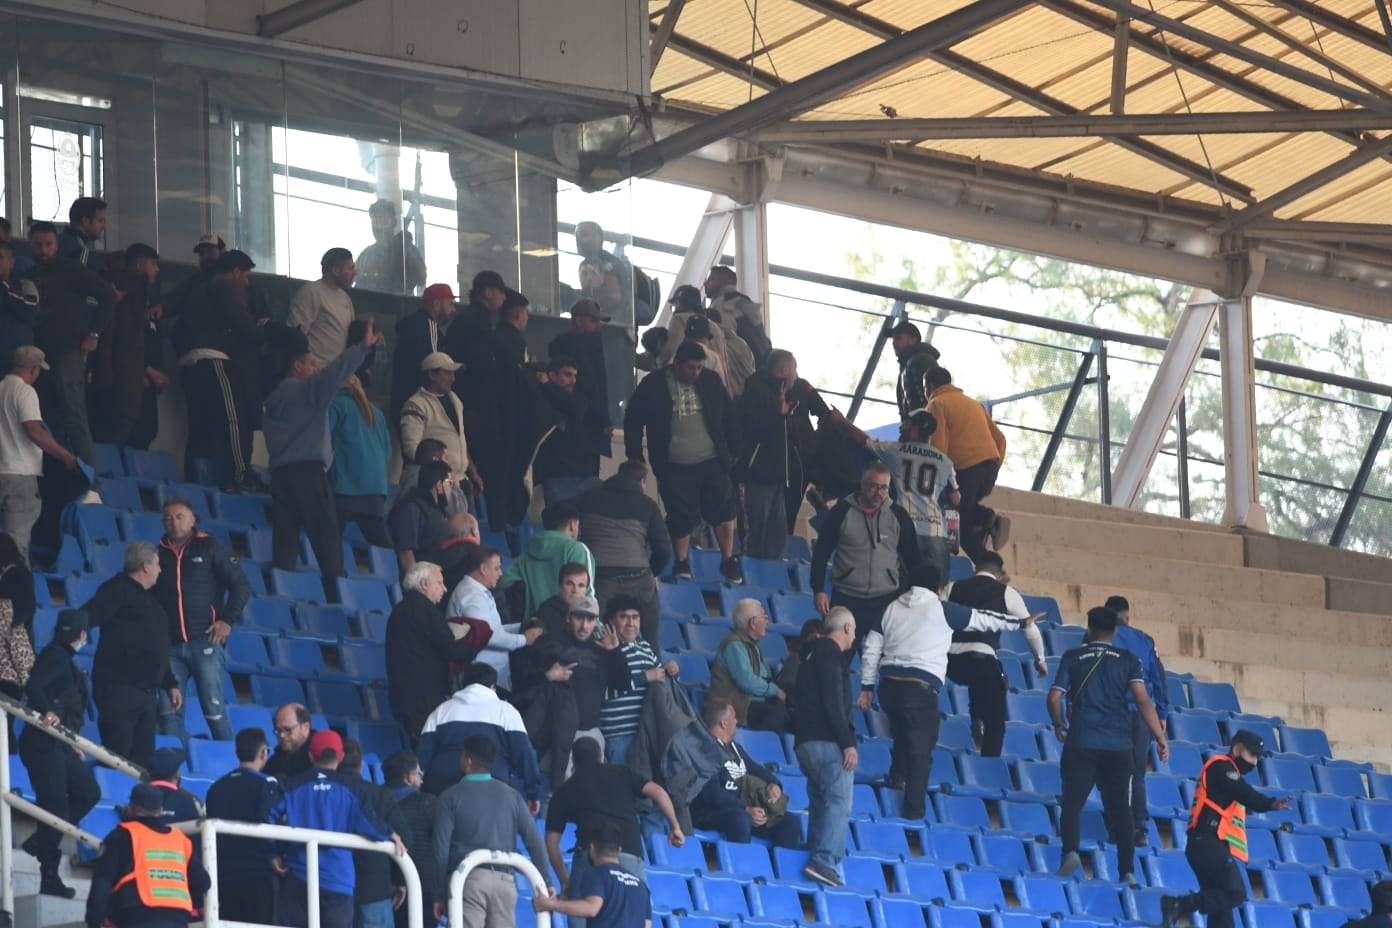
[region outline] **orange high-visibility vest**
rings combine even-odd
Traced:
[[[169,908],[192,912],[193,908],[188,881],[188,864],[192,851],[192,844],[189,838],[177,830],[162,834],[138,822],[126,822],[119,826],[128,832],[132,845],[134,870],[114,883],[113,892],[131,881],[135,882],[141,903],[148,908]]]
[[[1249,858],[1245,823],[1246,811],[1242,804],[1235,801],[1225,808],[1220,807],[1208,797],[1206,785],[1206,773],[1218,761],[1233,762],[1228,755],[1215,755],[1202,767],[1188,826],[1191,831],[1197,826],[1202,809],[1207,808],[1219,815],[1217,838],[1226,841],[1233,857],[1245,864]]]

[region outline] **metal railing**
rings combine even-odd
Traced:
[[[543,895],[548,893],[547,883],[528,857],[515,852],[480,849],[467,854],[451,875],[448,890],[448,928],[465,928],[462,893],[465,882],[472,871],[481,866],[505,866],[519,871],[527,878],[534,892]],[[550,928],[551,922],[550,913],[537,912],[537,928]]]
[[[380,853],[389,856],[401,870],[406,883],[407,924],[413,928],[424,928],[423,892],[417,868],[409,855],[397,855],[394,844],[390,841],[373,841],[356,835],[279,825],[254,823],[215,819],[204,819],[197,825],[201,835],[204,866],[213,877],[211,887],[206,896],[203,914],[206,928],[262,928],[262,926],[221,919],[217,881],[217,836],[226,835],[306,844],[307,923],[312,927],[320,924],[318,852],[321,846]]]

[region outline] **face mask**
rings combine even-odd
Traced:
[[[1237,757],[1232,758],[1240,773],[1245,775],[1253,770],[1257,766],[1253,762]]]

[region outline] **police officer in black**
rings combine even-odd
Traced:
[[[1181,896],[1163,896],[1160,902],[1164,928],[1175,928],[1181,916],[1197,912],[1205,914],[1209,928],[1234,928],[1233,910],[1246,900],[1246,888],[1237,864],[1247,862],[1246,821],[1247,809],[1262,812],[1287,809],[1290,797],[1277,799],[1261,793],[1245,781],[1244,775],[1252,771],[1265,751],[1263,739],[1251,731],[1240,730],[1233,735],[1228,753],[1211,756],[1201,771],[1187,832],[1186,857],[1199,882],[1199,892]]]
[[[90,696],[86,676],[73,659],[88,641],[88,618],[82,610],[68,609],[59,613],[52,641],[39,654],[24,690],[29,707],[42,715],[44,727],[61,726],[74,732],[80,731]],[[90,769],[83,762],[83,753],[31,724],[26,726],[19,739],[19,752],[34,788],[37,805],[75,825],[97,804],[101,792]],[[40,893],[72,899],[76,891],[64,884],[59,876],[61,834],[56,830],[40,823],[35,833],[24,842],[21,848],[38,859],[41,870]]]
[[[1060,766],[1062,785],[1060,832],[1063,854],[1058,875],[1071,876],[1082,864],[1079,856],[1082,808],[1095,785],[1100,790],[1105,814],[1117,835],[1118,880],[1134,884],[1134,833],[1131,827],[1130,784],[1133,773],[1131,721],[1126,697],[1129,693],[1156,740],[1159,759],[1168,760],[1169,750],[1167,738],[1146,691],[1141,664],[1136,656],[1111,644],[1119,620],[1116,613],[1102,606],[1089,610],[1087,641],[1063,656],[1048,696],[1048,708],[1058,740],[1064,744]],[[1063,699],[1068,696],[1068,723],[1064,722]]]
[[[997,758],[1002,752],[1005,732],[1007,682],[997,653],[1000,643],[1000,632],[957,631],[953,633],[947,667],[947,677],[953,683],[967,687],[973,728],[979,738],[980,755]],[[974,576],[950,584],[948,601],[974,609],[1004,614],[1023,619],[1031,614],[1017,590],[1007,584],[1003,559],[994,552],[986,552],[976,560]],[[1022,629],[1033,653],[1036,672],[1042,677],[1047,672],[1042,639],[1036,625],[1031,623]]]

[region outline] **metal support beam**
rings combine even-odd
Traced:
[[[731,229],[737,204],[723,195],[713,193],[699,222],[691,243],[685,251],[681,267],[673,283],[673,291],[678,286],[689,284],[700,288],[711,267],[718,262]],[[663,305],[654,321],[654,325],[665,326],[671,321],[672,305],[668,302]]]
[[[1269,72],[1282,76],[1311,88],[1379,112],[1392,113],[1392,99],[1384,94],[1373,94],[1347,86],[1322,75],[1291,64],[1279,58],[1254,50],[1247,45],[1231,41],[1194,26],[1188,22],[1163,15],[1133,4],[1127,0],[1094,0],[1098,5],[1111,9],[1116,15],[1128,15],[1138,22],[1157,27],[1169,34],[1195,42],[1221,55],[1232,57]]]
[[[1257,220],[1268,217],[1277,210],[1292,203],[1359,168],[1381,158],[1392,151],[1392,135],[1375,142],[1369,143],[1336,162],[1309,175],[1264,199],[1240,210],[1224,221],[1215,225],[1211,231],[1220,234],[1241,230]]]
[[[667,137],[635,152],[627,160],[628,170],[635,175],[649,174],[670,160],[777,118],[788,118],[864,84],[902,65],[905,60],[921,52],[947,46],[966,38],[1003,17],[1029,4],[1030,0],[975,0],[975,2],[762,96]]]
[[[1113,479],[1113,503],[1119,506],[1136,509],[1147,479],[1173,420],[1183,401],[1186,385],[1202,353],[1217,317],[1220,299],[1210,291],[1199,289],[1192,291],[1187,304],[1180,314],[1154,378],[1134,422],[1128,439],[1122,450]]]
[[[733,223],[736,246],[736,270],[742,291],[761,305],[765,330],[772,339],[773,335],[770,318],[769,275],[767,232],[767,205],[760,199],[741,207],[734,215]]]
[[[362,0],[298,0],[265,15],[257,16],[257,35],[264,38],[272,38],[362,2]]]
[[[1362,109],[1285,112],[1264,112],[1174,113],[1112,116],[1081,113],[1040,116],[834,120],[803,120],[779,123],[754,132],[760,142],[824,144],[851,142],[921,141],[938,139],[1050,138],[1306,132],[1339,129],[1355,131],[1392,128],[1392,115]]]
[[[1057,454],[1066,434],[1078,401],[1084,388],[1089,381],[1089,376],[1101,341],[1094,340],[1092,349],[1084,355],[1068,393],[1056,424],[1039,464],[1032,486],[1032,492],[1042,492]]]
[[[1009,96],[1055,115],[1079,115],[1082,111],[1026,83],[1019,81],[963,55],[945,49],[920,53],[920,57],[951,68]],[[1232,198],[1245,202],[1253,202],[1250,188],[1222,174],[1215,175],[1208,166],[1185,158],[1145,139],[1108,139],[1119,146],[1194,181],[1210,186]],[[887,40],[903,34],[902,30],[892,24],[836,0],[796,0],[802,5]]]
[[[1379,52],[1388,52],[1390,44],[1388,38],[1371,29],[1345,17],[1331,12],[1324,7],[1309,0],[1265,0],[1269,4],[1300,16],[1320,27],[1352,39]]]
[[[675,34],[669,37],[668,46],[697,61],[721,72],[749,82],[763,89],[772,90],[785,86],[786,82],[771,73],[735,58],[680,34]]]
[[[649,56],[651,68],[650,73],[656,72],[662,56],[673,35],[679,17],[684,7],[686,0],[669,0],[668,5],[658,26],[651,39]]]
[[[891,339],[890,333],[895,326],[905,318],[906,302],[897,299],[892,305],[889,315],[885,319],[877,336],[846,414],[847,419],[854,422],[863,403],[870,384],[873,380],[885,346]]]
[[[1220,354],[1219,362],[1222,376],[1222,391],[1226,506],[1224,516],[1224,525],[1260,532],[1269,532],[1269,523],[1260,499],[1260,486],[1257,427],[1255,407],[1255,361],[1252,328],[1252,300],[1264,272],[1266,258],[1256,251],[1246,254],[1245,281],[1241,293],[1223,302],[1219,310]]]
[[[1110,390],[1108,366],[1108,354],[1105,342],[1098,341],[1096,345],[1097,363],[1097,385],[1099,457],[1099,478],[1102,504],[1111,504],[1113,499],[1113,478],[1111,460]]]
[[[1130,47],[1130,17],[1118,15],[1114,37],[1113,63],[1110,106],[1111,112],[1115,115],[1124,114],[1127,83],[1128,54]]]
[[[1334,547],[1341,547],[1371,475],[1392,423],[1392,406],[1388,406],[1380,416],[1358,471],[1346,497],[1345,503],[1333,530],[1329,544]]]

